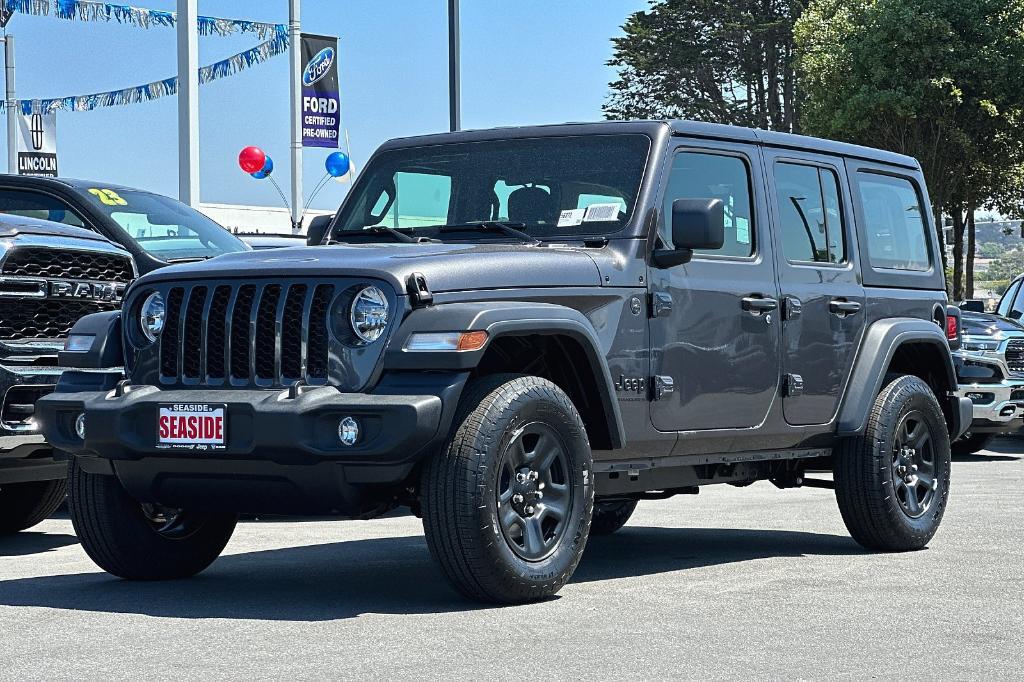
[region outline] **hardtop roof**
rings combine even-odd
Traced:
[[[656,138],[667,130],[674,135],[710,139],[728,140],[849,157],[912,169],[920,169],[917,160],[909,156],[875,148],[801,135],[706,122],[685,120],[651,120],[647,121],[603,121],[467,130],[390,139],[381,146],[381,151],[406,147],[506,139],[569,135],[640,133]]]

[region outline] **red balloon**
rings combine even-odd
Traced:
[[[264,166],[266,159],[266,153],[261,149],[254,146],[250,146],[241,150],[238,159],[238,163],[241,169],[247,173],[252,173],[260,171]]]

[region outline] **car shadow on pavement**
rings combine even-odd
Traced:
[[[52,551],[58,548],[78,543],[78,539],[75,535],[59,533],[22,532],[11,535],[0,537],[0,557],[21,556],[36,554]]]
[[[978,462],[1004,462],[1019,461],[1021,457],[1014,456],[1007,454],[983,454],[976,453],[972,454],[966,454],[952,455],[951,461],[955,463]]]
[[[158,582],[127,582],[96,572],[0,581],[0,606],[24,606],[182,618],[263,619],[311,622],[350,618],[367,613],[424,614],[486,608],[462,598],[450,588],[432,561],[422,536],[359,540],[227,555],[217,560],[209,570],[189,580]],[[771,530],[628,527],[612,537],[593,538],[574,578],[574,583],[679,571],[700,567],[774,557],[857,554],[862,552],[849,538],[824,534]]]

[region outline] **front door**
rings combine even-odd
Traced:
[[[851,243],[852,215],[844,165],[828,157],[778,150],[765,150],[765,162],[775,220],[776,257],[781,292],[783,343],[783,410],[786,422],[795,425],[825,424],[831,421],[839,407],[839,400],[851,370],[857,344],[864,327],[864,292],[855,267],[856,250]]]
[[[759,149],[754,145],[693,141],[680,144],[673,153],[664,187],[660,239],[666,247],[669,243],[672,201],[682,198],[718,198],[724,202],[726,214],[725,243],[720,250],[696,252],[689,263],[669,268],[651,268],[652,316],[650,321],[655,398],[651,408],[651,420],[658,431],[679,431],[755,427],[763,423],[778,392],[780,369],[778,300]],[[666,380],[659,382],[658,376],[671,380],[673,392],[664,391]]]

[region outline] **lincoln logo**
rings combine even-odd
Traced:
[[[43,141],[44,131],[42,114],[37,113],[32,113],[30,121],[30,127],[32,146],[35,151],[40,151],[43,147]]]
[[[124,284],[115,284],[92,282],[80,282],[64,280],[62,281],[49,281],[49,298],[72,298],[113,302],[120,301],[126,288]]]

